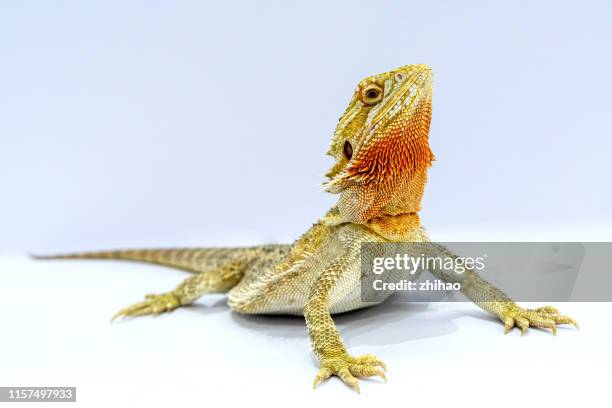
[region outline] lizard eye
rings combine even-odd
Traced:
[[[369,99],[374,99],[378,97],[379,91],[375,89],[371,89],[366,92],[366,97]]]
[[[353,150],[351,143],[349,141],[345,141],[343,148],[343,153],[347,160],[349,160],[352,158]]]
[[[370,84],[363,88],[360,93],[360,98],[363,103],[367,105],[373,105],[377,103],[381,100],[383,95],[383,91],[378,85],[374,84]]]

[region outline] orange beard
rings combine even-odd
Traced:
[[[346,186],[342,192],[338,204],[339,209],[346,221],[364,224],[374,218],[383,216],[417,212],[420,208],[420,202],[426,181],[426,172],[434,158],[428,144],[428,135],[431,116],[431,101],[424,101],[419,104],[414,112],[401,114],[390,123],[378,134],[374,135],[363,148],[348,169],[343,181]]]

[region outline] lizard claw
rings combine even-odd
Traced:
[[[362,378],[376,376],[380,376],[386,383],[387,379],[383,370],[387,370],[384,362],[372,355],[365,355],[358,357],[353,357],[347,354],[340,357],[335,357],[327,359],[323,358],[321,362],[321,368],[316,376],[314,380],[313,389],[322,381],[327,379],[334,375],[338,376],[346,384],[352,388],[358,393],[360,393],[359,383],[357,378]]]
[[[168,312],[173,310],[180,306],[180,300],[171,292],[159,295],[155,294],[150,294],[145,296],[145,300],[124,308],[120,310],[111,318],[111,322],[118,318],[139,316],[143,315],[152,314],[153,316],[157,316],[162,313]]]
[[[526,330],[530,327],[549,328],[555,336],[557,329],[557,325],[566,324],[571,324],[577,329],[579,328],[578,323],[573,319],[567,316],[560,315],[559,311],[555,308],[550,306],[546,306],[535,309],[524,309],[515,304],[511,304],[505,311],[501,313],[501,318],[504,324],[504,333],[506,334],[516,326],[521,330],[521,335],[525,334]]]
[[[316,388],[320,381],[330,378],[333,373],[332,372],[329,368],[324,367],[319,370],[314,380],[313,387],[313,389]]]

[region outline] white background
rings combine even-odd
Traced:
[[[612,4],[608,1],[500,1],[321,2],[198,2],[126,1],[109,2],[20,2],[5,5],[0,13],[0,112],[0,156],[2,196],[0,250],[41,252],[128,246],[247,244],[294,239],[332,204],[336,197],[321,192],[322,174],[333,164],[325,153],[335,125],[361,78],[409,63],[426,62],[434,69],[434,109],[430,140],[438,160],[431,171],[421,219],[431,229],[471,230],[485,224],[518,229],[587,230],[611,226],[612,189],[607,187],[612,169],[612,125],[609,106],[612,93]]]
[[[170,290],[184,275],[158,267],[116,263],[33,263],[21,254],[122,247],[254,244],[295,239],[335,201],[318,186],[331,161],[322,154],[357,82],[365,76],[410,63],[428,63],[435,72],[434,111],[430,140],[438,160],[431,171],[421,217],[436,240],[610,240],[612,188],[610,97],[612,93],[612,4],[608,1],[564,2],[416,1],[259,2],[20,2],[3,5],[0,14],[0,199],[0,311],[2,318],[0,385],[78,385],[80,406],[116,404],[119,400],[162,406],[178,400],[199,406],[224,401],[326,402],[336,399],[373,404],[524,404],[524,400],[549,404],[576,403],[603,395],[603,367],[610,367],[609,304],[558,305],[582,323],[582,331],[562,330],[556,338],[541,331],[503,337],[501,326],[470,305],[384,306],[337,319],[353,353],[374,352],[390,365],[388,385],[363,382],[359,399],[334,379],[313,393],[309,386],[318,366],[309,350],[305,327],[299,319],[244,318],[230,313],[219,298],[203,300],[200,306],[157,319],[140,319],[110,326],[107,319],[117,308],[140,299],[144,293]]]

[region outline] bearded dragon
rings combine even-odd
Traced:
[[[249,314],[284,314],[304,316],[313,350],[321,364],[312,386],[334,375],[359,392],[358,377],[378,376],[386,381],[384,361],[372,355],[353,356],[348,352],[331,315],[370,306],[360,295],[360,251],[362,242],[430,242],[421,225],[418,214],[427,179],[427,172],[434,158],[428,142],[432,108],[432,70],[425,64],[404,66],[384,73],[367,77],[358,83],[348,107],[337,124],[328,153],[335,161],[324,184],[327,191],[338,195],[338,202],[292,245],[276,244],[237,248],[196,248],[105,251],[41,257],[48,259],[118,259],[150,262],[186,270],[194,274],[167,293],[146,295],[144,300],[119,310],[112,318],[162,314],[192,303],[204,294],[226,293],[229,306],[235,312]],[[446,281],[461,282],[462,293],[483,309],[503,321],[506,333],[516,326],[524,333],[531,326],[551,329],[554,335],[558,324],[578,324],[549,306],[533,309],[521,308],[503,293],[472,271],[458,275],[432,270],[433,275]]]

